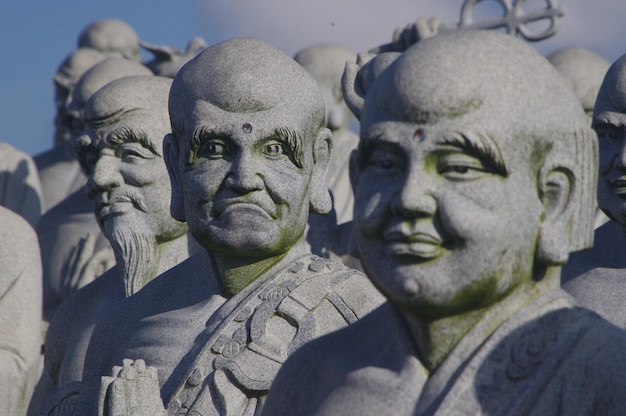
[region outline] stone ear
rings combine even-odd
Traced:
[[[180,152],[177,140],[173,133],[171,133],[166,135],[163,141],[163,150],[164,160],[170,177],[171,191],[170,213],[173,218],[184,223],[185,219],[184,198],[181,182],[179,177],[180,173],[178,166]]]
[[[536,255],[536,262],[545,265],[562,265],[567,261],[570,250],[570,230],[575,209],[572,196],[574,185],[574,176],[570,170],[563,168],[553,168],[540,172],[539,182],[541,199],[543,206],[543,212]]]
[[[324,127],[320,130],[316,139],[313,151],[313,161],[312,174],[309,188],[310,212],[318,214],[327,214],[332,208],[332,201],[328,187],[327,180],[327,176],[332,155],[332,134],[330,130]]]
[[[342,91],[345,103],[357,119],[360,120],[362,107],[363,108],[365,93],[360,86],[360,83],[358,77],[359,68],[355,63],[347,62],[342,77]]]

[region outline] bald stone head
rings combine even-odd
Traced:
[[[79,80],[72,95],[72,100],[73,106],[83,107],[87,101],[95,92],[108,83],[116,79],[127,76],[146,75],[152,75],[152,72],[146,67],[140,63],[125,59],[112,57],[100,62],[88,70]]]
[[[107,58],[97,64],[86,72],[79,80],[73,90],[66,108],[69,130],[70,142],[75,139],[82,131],[82,112],[87,101],[92,95],[102,87],[112,81],[126,76],[145,75],[145,76],[152,75],[152,72],[141,63],[121,58]]]
[[[586,113],[591,116],[598,92],[603,79],[610,65],[608,61],[593,52],[583,48],[570,47],[561,49],[547,56],[547,58],[564,77],[569,80]]]
[[[81,31],[78,38],[78,47],[90,48],[95,49],[107,55],[119,55],[127,59],[136,60],[140,60],[138,35],[132,27],[123,21],[116,19],[101,19],[90,24]]]
[[[324,102],[315,79],[286,54],[266,42],[252,38],[235,38],[209,47],[181,68],[174,80],[170,96],[170,115],[175,130],[182,117],[190,113],[196,101],[204,101],[225,111],[238,113],[269,112],[282,107],[291,109],[292,115],[313,131],[324,125]],[[276,112],[275,117],[284,117]]]
[[[561,164],[577,178],[574,196],[578,213],[574,216],[577,226],[571,232],[570,251],[579,250],[591,245],[596,149],[594,134],[589,129],[578,100],[567,83],[548,61],[527,45],[512,37],[490,31],[461,31],[421,42],[401,55],[378,79],[367,94],[361,120],[363,131],[370,124],[384,119],[407,120],[418,123],[433,124],[445,119],[453,126],[469,124],[498,139],[501,147],[515,146],[529,152],[527,157],[539,157],[531,152],[541,148],[553,150],[544,155],[543,164]]]
[[[361,113],[361,143],[351,171],[355,196],[355,238],[366,272],[389,298],[404,304],[417,304],[433,313],[454,314],[476,307],[477,298],[484,307],[521,287],[526,287],[549,273],[551,284],[558,284],[560,271],[570,252],[584,249],[592,244],[597,150],[595,137],[580,104],[568,83],[544,57],[520,40],[505,34],[485,31],[458,31],[429,38],[411,47],[386,68],[365,93]]]
[[[626,135],[626,55],[624,55],[611,65],[604,79],[595,104],[592,125],[593,129],[597,132],[600,152],[598,191],[598,205],[609,217],[623,226],[626,226],[626,205],[623,198],[626,191],[626,143],[625,139]]]
[[[290,57],[268,43],[252,38],[235,38],[209,47],[181,68],[174,79],[170,95],[169,107],[173,136],[164,143],[166,161],[172,180],[172,217],[188,222],[190,231],[201,245],[210,251],[251,257],[272,257],[290,250],[303,238],[309,212],[326,213],[332,207],[326,179],[331,149],[331,134],[324,124],[324,101],[317,82],[310,74]],[[226,208],[234,201],[250,199],[260,211],[253,215],[249,212],[240,212],[240,205],[231,210]]]
[[[326,121],[327,127],[334,131],[341,128],[347,128],[350,120],[351,114],[343,99],[341,88],[341,80],[345,66],[347,62],[356,62],[356,52],[342,46],[333,44],[316,44],[301,50],[293,57],[296,61],[312,74],[319,84],[322,90],[324,97],[326,109]]]
[[[88,48],[79,48],[65,58],[58,68],[54,78],[55,83],[69,91],[73,88],[76,83],[84,73],[98,63],[106,58],[107,56],[94,49]]]

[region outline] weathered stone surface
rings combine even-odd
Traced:
[[[613,63],[605,76],[594,107],[592,127],[597,131],[599,146],[599,156],[598,205],[611,220],[598,230],[596,234],[598,238],[594,245],[594,252],[602,255],[589,258],[585,265],[585,273],[569,281],[564,287],[583,305],[597,312],[604,317],[622,328],[626,328],[626,320],[623,304],[626,282],[626,266],[624,262],[626,246],[624,242],[624,228],[626,224],[626,206],[623,199],[626,186],[626,160],[623,155],[626,145],[624,130],[626,123],[626,54]]]
[[[305,342],[356,321],[382,302],[382,297],[361,273],[306,252],[303,235],[310,212],[324,214],[332,208],[326,177],[332,149],[330,132],[324,125],[324,100],[315,79],[292,59],[265,42],[250,38],[236,38],[209,47],[180,69],[172,85],[169,104],[172,132],[164,140],[164,157],[172,180],[171,216],[188,224],[190,232],[205,250],[155,278],[138,293],[123,300],[112,314],[102,319],[95,328],[86,357],[80,411],[85,414],[127,414],[134,407],[158,414],[165,411],[172,415],[181,411],[226,414],[251,414],[260,409],[273,378],[286,357]]]
[[[42,214],[43,206],[43,199],[40,181],[36,167],[31,157],[8,144],[4,143],[0,143],[0,204],[23,217],[34,228]]]
[[[31,226],[20,216],[4,207],[0,207],[0,374],[0,415],[26,415],[29,400],[41,371],[40,357],[41,345],[41,301],[42,297],[41,276],[41,266],[36,235]]]
[[[49,328],[46,340],[45,368],[35,400],[45,402],[42,411],[47,413],[62,406],[68,407],[57,395],[66,394],[66,400],[77,400],[77,390],[67,390],[67,384],[82,380],[84,360],[91,333],[99,318],[114,313],[117,302],[138,291],[151,279],[184,260],[199,247],[188,237],[186,224],[173,219],[169,212],[171,190],[168,172],[162,157],[162,142],[170,127],[167,105],[171,81],[165,78],[152,76],[134,76],[114,81],[97,91],[87,103],[84,116],[86,134],[78,140],[77,154],[88,175],[86,191],[93,204],[93,212],[116,256],[117,264],[97,279],[97,256],[87,255],[78,266],[81,280],[93,281],[68,298],[56,312]]]
[[[361,69],[347,66],[345,80],[346,99],[361,117],[361,138],[358,154],[352,160],[352,181],[355,194],[354,241],[366,273],[390,301],[353,326],[314,341],[289,357],[273,384],[263,410],[266,415],[559,414],[619,414],[625,405],[626,334],[588,310],[582,309],[559,287],[561,268],[570,253],[592,245],[595,204],[597,142],[578,99],[560,74],[532,48],[509,36],[494,32],[461,31],[429,38],[408,49],[364,88],[379,56]]]

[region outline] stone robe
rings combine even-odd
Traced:
[[[83,414],[91,414],[100,386],[100,376],[110,374],[112,366],[121,365],[123,358],[144,359],[147,365],[157,367],[162,398],[170,414],[222,415],[253,414],[262,403],[274,377],[286,357],[307,341],[352,323],[382,303],[383,298],[362,274],[338,264],[312,255],[284,259],[228,300],[223,297],[217,281],[209,274],[213,269],[210,258],[206,253],[201,253],[158,277],[121,304],[117,314],[96,327],[88,352],[83,380],[82,408]]]
[[[420,361],[404,319],[393,305],[387,303],[354,325],[308,344],[288,360],[277,377],[267,400],[263,415],[399,415],[622,415],[626,406],[626,386],[623,375],[626,370],[626,334],[592,312],[576,306],[573,300],[561,290],[556,290],[519,310],[485,339],[475,334],[488,328],[489,320],[482,320],[464,336],[439,366],[430,374]]]

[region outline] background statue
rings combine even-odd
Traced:
[[[98,402],[100,414],[126,414],[136,407],[154,415],[166,409],[171,415],[181,411],[220,414],[249,414],[260,408],[275,374],[286,357],[306,341],[352,323],[378,305],[382,298],[362,274],[308,253],[304,245],[304,232],[310,212],[326,213],[332,206],[325,178],[332,148],[330,131],[324,126],[324,101],[314,78],[291,58],[265,42],[250,38],[237,38],[209,47],[180,70],[171,88],[169,108],[173,132],[164,141],[164,155],[172,183],[171,213],[175,219],[186,221],[193,236],[206,250],[155,278],[139,292],[123,301],[115,312],[101,321],[94,331],[85,362],[81,407],[81,413],[90,414]]]
[[[188,42],[185,50],[180,50],[167,45],[156,45],[145,42],[140,42],[141,47],[151,53],[155,57],[144,64],[153,71],[157,75],[172,78],[174,78],[179,69],[186,63],[207,47],[206,41],[199,37],[195,37]]]
[[[355,105],[360,107],[361,143],[350,167],[355,194],[354,239],[367,275],[390,301],[353,325],[306,345],[287,361],[275,381],[263,411],[268,415],[382,415],[451,414],[525,415],[546,414],[620,414],[626,399],[624,382],[626,334],[587,310],[577,307],[573,299],[559,288],[561,268],[570,253],[592,244],[597,143],[576,96],[558,72],[537,52],[515,38],[497,32],[469,31],[437,35],[410,48],[384,70]],[[355,68],[346,68],[346,101],[354,97]]]
[[[82,186],[82,182],[75,179],[80,176],[79,167],[74,157],[71,140],[72,132],[77,126],[73,125],[74,119],[67,114],[66,108],[76,83],[84,73],[107,56],[91,48],[79,48],[70,54],[60,65],[54,77],[56,114],[54,122],[55,126],[54,143],[52,148],[35,156],[34,161],[37,167],[43,191],[44,212],[54,206],[68,195]]]
[[[598,208],[596,212],[594,240],[593,247],[571,255],[562,272],[562,284],[596,267],[619,268],[626,268],[626,258],[622,255],[626,249],[626,240],[622,227],[619,223],[612,221]],[[573,47],[559,50],[546,57],[555,67],[570,83],[581,103],[591,123],[594,107],[599,90],[610,63],[596,54],[586,49]]]
[[[348,174],[349,156],[358,144],[358,136],[349,130],[352,114],[343,99],[341,88],[341,79],[346,62],[356,62],[356,53],[342,46],[331,44],[316,44],[301,50],[293,58],[312,74],[320,86],[324,99],[326,111],[326,125],[333,133],[333,155],[329,169],[327,180],[333,199],[333,208],[329,214],[322,215],[312,214],[309,219],[309,227],[307,239],[313,253],[346,263],[353,267],[359,262],[349,258],[342,248],[347,245],[344,241],[349,237],[351,229],[347,223],[344,227],[337,227],[351,220],[354,200]]]
[[[102,19],[91,23],[82,30],[78,37],[78,47],[95,49],[109,56],[119,56],[125,59],[137,61],[141,60],[139,45],[139,39],[137,34],[133,28],[125,22],[118,19]]]
[[[81,170],[80,177],[75,178],[81,186],[42,216],[36,228],[41,249],[44,281],[44,320],[48,323],[57,307],[73,292],[88,283],[115,263],[107,240],[101,233],[93,213],[92,203],[87,197],[82,187],[85,177]],[[91,95],[111,81],[125,76],[140,75],[152,75],[151,71],[140,63],[120,58],[109,58],[94,66],[81,77],[73,91],[71,100],[67,107],[68,113],[73,119],[74,130],[71,141],[74,142],[83,133],[82,113],[85,104]],[[75,263],[85,263],[82,259],[90,257],[99,252],[100,267],[94,268],[95,276],[80,275]],[[102,250],[108,250],[109,256],[103,255]]]
[[[610,251],[616,257],[612,264],[607,262],[587,263],[588,271],[569,281],[565,287],[582,305],[591,309],[622,328],[626,328],[626,310],[623,305],[626,294],[626,266],[623,262],[625,252],[624,243],[624,228],[626,224],[626,206],[623,199],[625,187],[626,165],[625,151],[626,147],[625,135],[626,119],[626,54],[611,65],[603,81],[595,106],[592,125],[598,136],[600,159],[598,187],[598,205],[611,220],[610,224],[619,224],[621,233],[616,238],[596,241],[596,245]]]
[[[41,266],[36,235],[31,226],[20,216],[6,208],[0,206],[0,367],[0,415],[25,415],[29,400],[41,371],[40,353],[41,349],[41,330],[40,332],[42,290],[41,285]]]
[[[36,167],[31,157],[8,144],[4,143],[0,143],[0,204],[23,217],[33,228],[36,225],[41,215],[43,207],[43,200],[41,186]]]

